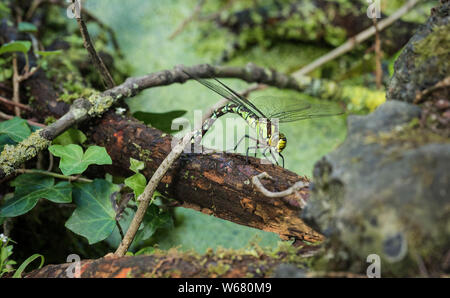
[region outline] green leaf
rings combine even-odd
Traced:
[[[10,137],[6,135],[1,135],[0,133],[0,152],[3,151],[5,145],[13,145],[17,143],[13,141]]]
[[[7,16],[10,14],[10,10],[6,3],[0,3],[0,18],[4,18],[2,17]]]
[[[176,132],[176,130],[172,130],[171,127],[173,120],[182,116],[187,112],[183,110],[178,110],[165,113],[158,113],[142,112],[140,111],[133,114],[132,116],[148,125],[149,124],[158,129],[162,131],[167,133],[171,133]]]
[[[25,54],[30,50],[31,46],[31,42],[27,41],[14,41],[9,43],[8,43],[1,46],[0,49],[0,55],[6,53],[23,52],[21,53]]]
[[[130,158],[130,170],[131,170],[136,173],[139,173],[139,171],[144,169],[145,167],[145,163],[142,161],[137,160],[133,158]]]
[[[153,204],[148,207],[146,214],[144,216],[143,222],[136,236],[136,243],[143,241],[151,237],[155,233],[158,228],[171,228],[173,225],[173,220],[171,214],[167,211],[163,211],[156,205]]]
[[[62,54],[64,52],[61,50],[57,50],[53,51],[36,51],[36,53],[44,58],[50,56]]]
[[[83,144],[87,139],[86,135],[81,131],[77,129],[71,128],[70,128],[62,134],[53,140],[52,144],[57,145],[81,144]]]
[[[29,264],[33,262],[35,259],[40,258],[41,258],[41,261],[39,267],[36,269],[41,269],[44,264],[45,259],[44,256],[43,256],[39,254],[33,254],[33,255],[26,259],[20,266],[16,271],[13,276],[13,278],[19,278],[23,277],[21,276],[23,272]]]
[[[18,25],[18,30],[21,32],[37,32],[37,28],[34,24],[27,22],[20,22]]]
[[[55,178],[37,174],[23,174],[16,178],[11,184],[15,189],[14,197],[6,201],[6,203],[0,207],[0,217],[15,217],[26,213],[36,205],[39,199],[44,198],[56,203],[68,203],[72,202],[71,195],[72,188],[70,182],[60,182],[55,185],[54,179]]]
[[[64,145],[53,145],[49,147],[49,151],[54,155],[61,158],[59,167],[64,175],[68,175],[79,174],[83,173],[89,165],[94,164],[101,165],[108,164],[112,164],[112,160],[106,151],[104,147],[94,146],[90,146],[84,154],[81,146],[73,144],[62,146]]]
[[[95,179],[93,183],[87,184],[77,184],[77,185],[73,192],[73,198],[77,207],[65,225],[69,229],[75,233],[83,236],[87,238],[90,244],[96,243],[105,239],[112,233],[115,227],[115,217],[116,215],[111,202],[111,195],[115,192],[119,191],[119,187],[103,179]]]
[[[31,133],[31,129],[28,125],[27,121],[18,117],[14,117],[14,118],[7,121],[4,121],[0,123],[0,135],[6,135],[14,141],[19,142],[23,140],[28,137]]]
[[[124,181],[125,185],[126,185],[132,189],[135,195],[135,198],[137,198],[143,193],[147,183],[146,179],[144,175],[139,173],[137,173],[132,176],[125,179]]]

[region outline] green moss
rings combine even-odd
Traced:
[[[139,144],[133,143],[133,147],[134,145],[137,150],[138,150],[139,154],[139,160],[146,162],[151,162],[154,160],[151,158],[152,154],[151,151],[147,149],[143,149]]]
[[[56,118],[52,116],[49,116],[45,118],[44,123],[47,125],[49,125],[55,122],[56,122],[57,119]]]
[[[100,94],[96,93],[91,95],[88,99],[88,100],[91,104],[92,105],[88,112],[89,115],[94,116],[101,115],[105,112],[111,107],[114,102],[114,99],[110,96],[101,96]]]
[[[221,276],[227,273],[231,268],[231,266],[230,265],[220,261],[215,264],[209,264],[207,270],[207,271],[211,273],[216,274],[219,276]]]
[[[32,133],[29,137],[18,144],[14,146],[6,145],[0,155],[0,169],[7,175],[12,174],[16,168],[24,162],[34,157],[41,151],[47,148],[52,142],[39,136],[42,129]]]
[[[426,62],[429,59],[438,56],[444,56],[449,58],[447,59],[438,59],[446,65],[443,65],[443,69],[450,69],[450,34],[447,33],[450,32],[450,24],[433,28],[433,33],[430,34],[425,38],[415,43],[415,53],[419,55],[416,61],[416,66]]]

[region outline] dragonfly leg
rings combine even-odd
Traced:
[[[237,143],[234,148],[234,151],[236,151],[241,142],[246,138],[247,138],[251,140],[258,141],[258,140],[246,134],[246,135],[243,136]]]
[[[278,161],[274,154],[272,150],[270,150],[271,155],[274,160],[275,161],[277,165],[279,165]]]
[[[285,166],[285,162],[284,157],[280,152],[278,153],[279,155],[282,159],[282,165],[284,169]]]
[[[267,159],[268,159],[266,155],[267,150],[271,147],[266,147],[263,152],[262,154],[266,160]]]
[[[250,138],[250,136],[248,135],[244,135],[237,143],[234,148],[234,151],[236,151],[241,142],[246,138]]]
[[[247,148],[246,153],[246,163],[248,163],[249,150],[252,149],[258,150],[257,149],[259,148],[257,147],[251,146]]]

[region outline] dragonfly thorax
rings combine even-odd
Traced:
[[[278,152],[282,152],[286,146],[287,142],[287,138],[286,137],[283,133],[279,133],[271,136],[268,141],[269,146],[275,147],[277,151]]]

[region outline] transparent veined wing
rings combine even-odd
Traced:
[[[238,105],[242,105],[251,111],[259,117],[263,118],[267,118],[254,104],[244,97],[224,84],[216,78],[210,79],[203,79],[193,75],[184,70],[183,71],[185,74],[194,79],[211,90],[232,102]]]
[[[257,106],[268,119],[277,119],[281,123],[291,122],[310,119],[340,115],[344,114],[344,111],[338,106],[334,104],[314,103],[305,98],[299,97],[285,97],[261,96],[250,100],[256,106]]]

